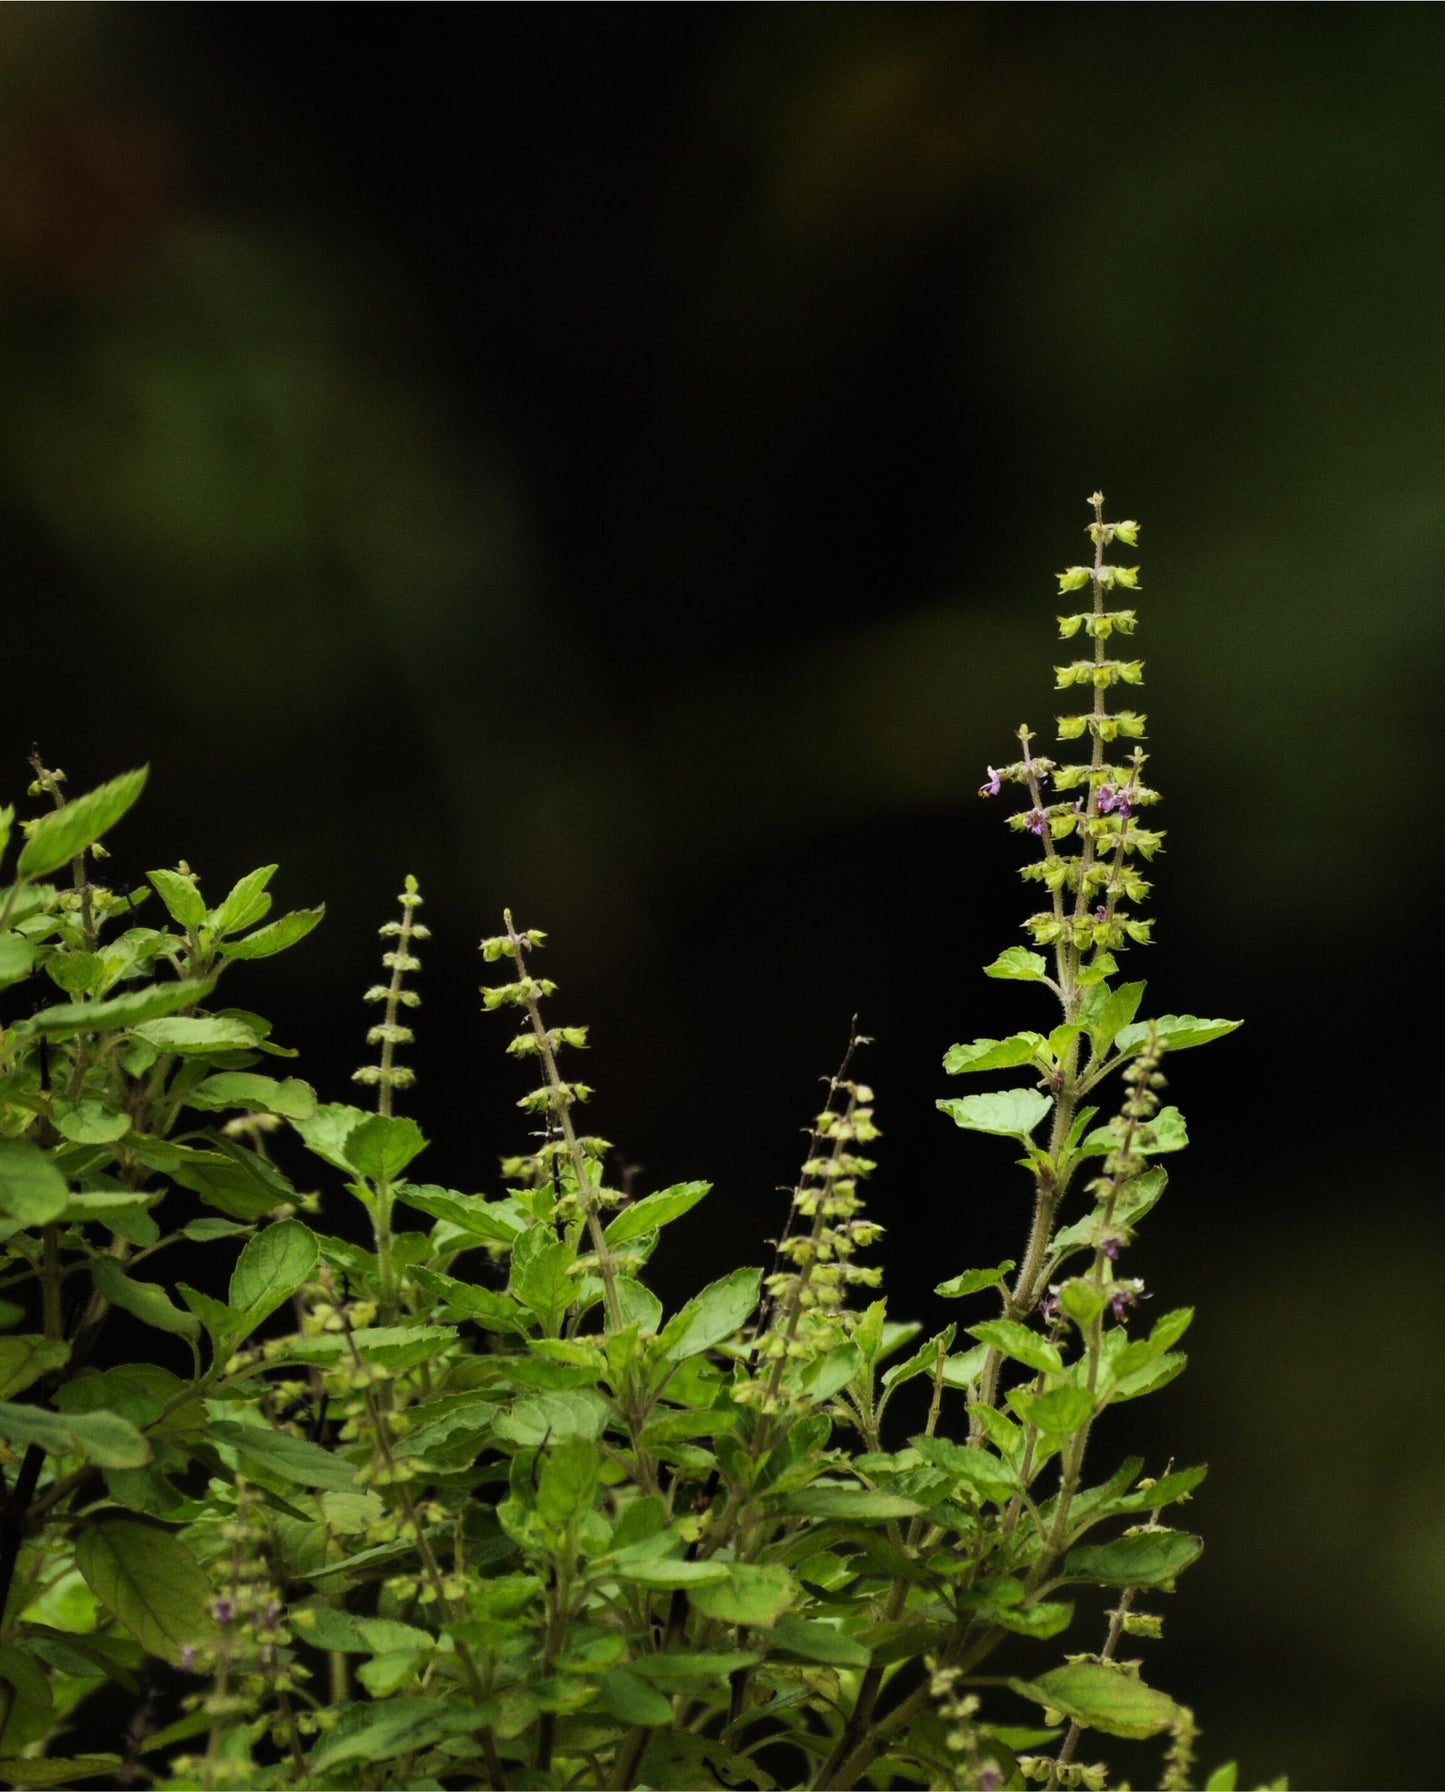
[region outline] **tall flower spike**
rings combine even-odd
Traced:
[[[1152,923],[1134,912],[1151,890],[1136,861],[1151,859],[1163,842],[1163,832],[1142,826],[1137,814],[1158,801],[1158,793],[1142,781],[1147,755],[1137,745],[1120,764],[1107,751],[1117,743],[1143,740],[1147,717],[1129,708],[1110,708],[1110,692],[1142,683],[1143,661],[1111,657],[1108,643],[1136,632],[1137,614],[1133,608],[1112,608],[1118,594],[1138,590],[1138,568],[1107,564],[1103,554],[1114,542],[1137,545],[1137,521],[1105,522],[1102,493],[1090,497],[1095,519],[1086,529],[1094,547],[1093,564],[1075,566],[1058,575],[1061,594],[1089,591],[1092,608],[1058,618],[1061,639],[1092,639],[1093,656],[1055,667],[1057,691],[1078,688],[1093,691],[1090,710],[1056,718],[1060,742],[1090,738],[1089,762],[1063,765],[1030,754],[1031,731],[1021,728],[1022,759],[991,774],[982,794],[993,794],[1004,780],[1024,786],[1030,806],[1009,816],[1010,826],[1040,839],[1043,857],[1021,868],[1022,877],[1044,884],[1052,906],[1024,922],[1036,945],[1055,947],[1059,984],[1068,1002],[1077,996],[1089,953],[1093,969],[1105,975],[1113,968],[1108,955],[1132,942],[1148,943]],[[1044,801],[1045,784],[1058,800]]]
[[[402,920],[385,923],[378,931],[381,937],[397,943],[383,954],[383,966],[390,971],[389,983],[374,985],[365,992],[364,1001],[385,1003],[384,1018],[367,1032],[367,1045],[381,1047],[379,1064],[364,1066],[354,1073],[353,1081],[378,1088],[378,1113],[391,1115],[393,1090],[405,1090],[415,1083],[414,1071],[395,1062],[396,1047],[413,1043],[415,1033],[397,1018],[401,1009],[419,1006],[420,995],[403,985],[406,975],[420,970],[421,964],[412,947],[430,937],[429,929],[415,920],[414,912],[422,903],[415,877],[408,875],[398,900],[402,910]]]

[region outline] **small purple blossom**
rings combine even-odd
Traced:
[[[1047,1322],[1052,1323],[1058,1318],[1060,1310],[1059,1293],[1059,1285],[1050,1285],[1047,1294],[1038,1302],[1038,1310],[1041,1317]]]
[[[979,788],[979,796],[994,796],[1000,793],[1001,785],[1001,773],[990,765],[988,769],[988,781]]]
[[[979,1772],[977,1783],[980,1792],[998,1792],[1003,1785],[1003,1776],[1001,1770],[991,1763]]]
[[[1043,810],[1037,807],[1027,812],[1024,825],[1027,831],[1041,837],[1045,834],[1047,823]]]
[[[233,1600],[225,1596],[219,1596],[212,1602],[212,1615],[215,1622],[221,1628],[226,1628],[233,1622],[235,1615],[235,1605]]]
[[[1096,908],[1093,918],[1096,924],[1102,925],[1107,924],[1109,917],[1107,906],[1102,904]]]
[[[1110,1235],[1103,1239],[1101,1247],[1106,1258],[1112,1261],[1117,1261],[1121,1242],[1118,1237]]]
[[[182,1646],[179,1655],[179,1667],[183,1672],[190,1673],[195,1672],[196,1654],[196,1647],[190,1643]]]
[[[1114,1316],[1118,1320],[1123,1320],[1128,1309],[1134,1306],[1140,1299],[1147,1298],[1142,1280],[1136,1278],[1116,1283],[1111,1291],[1110,1300]]]
[[[1097,796],[1097,809],[1100,814],[1118,813],[1122,821],[1127,821],[1132,813],[1132,803],[1129,790],[1117,791],[1110,785],[1104,784],[1099,786]]]

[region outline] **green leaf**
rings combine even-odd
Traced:
[[[575,1248],[568,1242],[554,1238],[549,1228],[537,1224],[518,1238],[512,1252],[509,1274],[509,1286],[512,1293],[540,1322],[548,1333],[557,1330],[579,1286],[571,1273],[576,1259]]]
[[[1199,1557],[1203,1548],[1203,1539],[1188,1533],[1164,1529],[1150,1529],[1097,1546],[1077,1548],[1068,1553],[1063,1568],[1063,1578],[1113,1586],[1170,1586],[1175,1577]]]
[[[156,1527],[126,1520],[105,1520],[87,1527],[75,1547],[75,1563],[94,1595],[149,1653],[178,1666],[183,1648],[204,1642],[213,1632],[209,1578],[199,1562],[176,1537]]]
[[[176,1307],[161,1285],[131,1279],[114,1256],[103,1254],[93,1259],[90,1266],[92,1283],[104,1299],[156,1329],[193,1340],[198,1337],[201,1329],[195,1316]]]
[[[1175,1052],[1204,1044],[1233,1032],[1243,1023],[1239,1021],[1200,1018],[1190,1015],[1164,1015],[1153,1022],[1157,1044],[1164,1050]],[[1141,1048],[1148,1036],[1149,1023],[1137,1023],[1122,1028],[1114,1042],[1115,1048],[1121,1055],[1129,1054]]]
[[[81,1454],[100,1467],[121,1469],[143,1467],[152,1460],[150,1444],[129,1421],[108,1412],[64,1416],[33,1405],[0,1403],[0,1436],[13,1445],[35,1445],[51,1454]]]
[[[545,1451],[537,1487],[537,1512],[542,1519],[559,1528],[575,1522],[592,1511],[601,1459],[596,1444],[586,1435],[575,1433],[561,1439]]]
[[[0,1401],[7,1401],[47,1373],[64,1365],[69,1360],[70,1346],[68,1341],[47,1339],[37,1333],[0,1337]]]
[[[22,1226],[41,1226],[56,1218],[65,1208],[68,1196],[65,1179],[39,1147],[25,1139],[0,1139],[0,1213]]]
[[[1056,1439],[1073,1433],[1091,1418],[1096,1400],[1085,1388],[1061,1386],[1039,1395],[1022,1388],[1011,1388],[1006,1397],[1009,1404],[1025,1423]]]
[[[1080,1017],[1092,1041],[1096,1060],[1104,1058],[1120,1029],[1133,1020],[1145,992],[1146,985],[1142,980],[1112,988],[1105,983],[1095,984],[1086,991]]]
[[[743,1268],[710,1284],[675,1314],[658,1336],[657,1345],[661,1361],[676,1363],[701,1353],[730,1337],[740,1329],[757,1306],[762,1272],[755,1268]]]
[[[1008,948],[991,964],[984,968],[984,975],[995,979],[1040,981],[1045,980],[1047,973],[1046,960],[1039,954],[1018,946]]]
[[[21,1033],[37,1033],[52,1039],[65,1038],[82,1031],[124,1030],[160,1017],[171,1015],[202,1000],[214,987],[213,980],[181,979],[93,1002],[66,1004],[42,1010],[14,1029]]]
[[[416,1265],[409,1272],[420,1287],[442,1305],[441,1318],[454,1323],[464,1319],[473,1320],[489,1331],[524,1335],[530,1327],[527,1311],[509,1294],[473,1285],[463,1280]]]
[[[376,1114],[366,1119],[350,1133],[345,1142],[344,1153],[348,1165],[357,1173],[378,1182],[389,1182],[395,1179],[426,1146],[427,1142],[416,1123],[409,1118]]]
[[[1003,1040],[979,1039],[968,1045],[958,1044],[949,1048],[944,1057],[943,1068],[948,1073],[980,1072],[1015,1067],[1034,1062],[1046,1044],[1043,1036],[1032,1032],[1023,1032]]]
[[[99,1413],[118,1416],[137,1428],[149,1426],[161,1418],[168,1396],[161,1388],[175,1391],[182,1385],[164,1371],[150,1365],[129,1365],[123,1368],[82,1375],[59,1386],[54,1395],[55,1404],[69,1418]],[[147,1377],[159,1377],[161,1387],[147,1384]]]
[[[607,1573],[628,1582],[654,1589],[665,1590],[689,1589],[715,1582],[721,1583],[727,1579],[729,1565],[715,1560],[697,1561],[678,1558],[670,1559],[642,1558],[634,1560],[619,1556]]]
[[[170,1151],[179,1154],[154,1167],[162,1168],[175,1182],[199,1194],[204,1201],[237,1220],[256,1221],[277,1207],[298,1201],[297,1192],[269,1161],[235,1141],[219,1135],[210,1136],[211,1149],[203,1150],[172,1146]]]
[[[996,1318],[967,1328],[969,1335],[1033,1369],[1056,1373],[1062,1371],[1063,1361],[1057,1346],[1019,1322]]]
[[[636,1672],[654,1681],[685,1687],[700,1681],[716,1681],[760,1660],[758,1654],[739,1650],[713,1651],[684,1647],[640,1655],[630,1664]]]
[[[1230,1761],[1215,1769],[1205,1782],[1204,1792],[1237,1792],[1238,1774],[1237,1762]]]
[[[775,1644],[790,1653],[805,1659],[839,1667],[867,1667],[871,1658],[867,1646],[826,1622],[805,1620],[792,1615],[784,1615],[777,1619],[772,1632]]]
[[[187,1017],[173,1016],[136,1025],[129,1030],[156,1047],[159,1051],[187,1056],[254,1048],[258,1043],[257,1035],[249,1025],[238,1019],[220,1016]]]
[[[599,1696],[604,1707],[610,1715],[627,1724],[648,1727],[660,1727],[672,1724],[673,1708],[671,1700],[627,1668],[615,1668],[604,1674],[599,1683]]]
[[[830,1398],[855,1378],[864,1365],[863,1354],[856,1344],[850,1341],[834,1347],[821,1356],[806,1364],[796,1381],[796,1390],[816,1405]]]
[[[113,1754],[92,1754],[67,1758],[52,1757],[0,1760],[0,1784],[24,1790],[63,1787],[85,1780],[98,1779],[109,1782],[116,1781],[121,1764],[121,1756]]]
[[[197,1109],[219,1111],[235,1108],[250,1112],[273,1114],[291,1120],[306,1120],[317,1111],[316,1091],[307,1083],[294,1077],[280,1080],[253,1073],[228,1071],[210,1075],[186,1096],[187,1105]]]
[[[1010,1678],[1012,1690],[1081,1725],[1123,1738],[1142,1739],[1169,1729],[1177,1722],[1180,1709],[1171,1698],[1149,1687],[1128,1670],[1092,1661],[1075,1661],[1029,1682]]]
[[[569,1435],[595,1439],[601,1436],[609,1415],[607,1406],[599,1396],[586,1389],[542,1391],[518,1400],[510,1411],[499,1416],[495,1425],[498,1434],[519,1445],[558,1444]]]
[[[933,1372],[941,1356],[945,1356],[952,1344],[956,1333],[956,1325],[950,1324],[943,1332],[931,1338],[908,1358],[885,1371],[882,1379],[883,1387],[890,1391],[899,1385],[925,1372]]]
[[[645,1197],[622,1209],[606,1228],[605,1239],[610,1246],[616,1247],[655,1229],[660,1228],[688,1211],[705,1197],[712,1185],[708,1182],[694,1181],[679,1184]]]
[[[172,870],[165,869],[148,872],[147,878],[159,895],[168,913],[177,924],[193,932],[205,924],[207,913],[205,902],[201,896],[194,876]]]
[[[781,1565],[760,1565],[732,1562],[727,1564],[727,1580],[697,1587],[689,1591],[690,1604],[704,1616],[724,1623],[754,1628],[771,1629],[778,1619],[795,1601],[799,1590],[789,1570]]]
[[[641,1761],[636,1784],[662,1792],[697,1792],[698,1787],[721,1788],[726,1792],[775,1792],[779,1783],[757,1764],[756,1757],[739,1755],[721,1744],[683,1732],[668,1730],[654,1734]]]
[[[317,1744],[308,1759],[311,1772],[318,1775],[349,1761],[380,1762],[427,1747],[450,1731],[474,1728],[481,1719],[474,1708],[462,1711],[433,1696],[421,1697],[394,1697],[372,1702],[356,1702],[344,1708],[337,1723]]]
[[[230,940],[222,949],[225,958],[236,960],[251,960],[275,955],[297,943],[314,929],[325,915],[325,904],[312,908],[291,912],[243,937]]]
[[[302,1363],[327,1369],[350,1360],[353,1347],[364,1363],[376,1363],[397,1373],[424,1361],[433,1361],[457,1342],[454,1329],[435,1325],[410,1324],[386,1327],[374,1326],[355,1331],[349,1339],[331,1333],[313,1337],[287,1337],[273,1342],[275,1363]],[[540,1441],[540,1436],[526,1441]]]
[[[307,1226],[292,1217],[274,1223],[248,1240],[242,1250],[229,1283],[228,1302],[231,1307],[247,1315],[248,1327],[257,1325],[301,1287],[313,1275],[319,1255],[318,1241]]]
[[[146,781],[148,768],[143,767],[113,779],[32,823],[17,863],[18,877],[31,882],[69,863],[79,853],[89,847],[118,822],[139,797]]]
[[[514,1197],[491,1202],[482,1197],[462,1194],[436,1186],[405,1183],[394,1190],[396,1198],[407,1205],[460,1228],[475,1237],[494,1244],[511,1245],[530,1224],[529,1217]]]
[[[935,1295],[945,1298],[960,1298],[1001,1284],[1016,1265],[1015,1260],[1007,1260],[994,1268],[967,1271],[933,1288]]]
[[[1140,1155],[1155,1155],[1184,1149],[1189,1142],[1184,1118],[1176,1106],[1165,1106],[1147,1123],[1153,1136],[1152,1143],[1143,1143],[1136,1132],[1134,1149]],[[1078,1146],[1079,1156],[1104,1155],[1118,1147],[1121,1141],[1112,1124],[1093,1129]]]
[[[8,932],[0,936],[0,988],[9,987],[23,980],[30,975],[34,965],[35,949],[32,943],[22,935],[14,932]]]
[[[208,1440],[231,1448],[263,1471],[302,1486],[343,1492],[356,1487],[357,1465],[305,1439],[262,1426],[225,1419],[212,1419],[205,1434]]]
[[[1051,1110],[1052,1100],[1037,1090],[1015,1089],[992,1093],[938,1100],[936,1106],[963,1129],[1027,1141],[1032,1132]]]
[[[62,1095],[54,1095],[51,1102],[51,1116],[57,1131],[70,1142],[85,1144],[113,1143],[131,1130],[130,1116],[116,1104],[96,1098],[71,1099]]]
[[[275,864],[259,868],[241,878],[218,908],[210,916],[211,924],[217,935],[223,937],[243,930],[264,919],[271,906],[271,899],[265,889],[278,868]]]
[[[956,1483],[955,1491],[967,1492],[974,1500],[988,1500],[1003,1505],[1018,1491],[1018,1479],[1015,1473],[987,1450],[924,1434],[911,1439],[911,1445],[925,1461],[949,1474]]]
[[[898,1494],[856,1487],[815,1485],[783,1496],[779,1503],[782,1511],[811,1517],[862,1520],[901,1518],[914,1516],[923,1509],[919,1502]]]

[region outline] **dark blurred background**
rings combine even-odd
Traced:
[[[1120,1420],[1107,1448],[1214,1465],[1188,1517],[1208,1538],[1147,1671],[1198,1710],[1208,1764],[1237,1753],[1247,1782],[1287,1770],[1299,1788],[1438,1786],[1445,1635],[1440,1172],[1430,994],[1439,904],[1438,690],[1445,665],[1445,10],[1407,6],[74,6],[0,10],[0,505],[6,653],[0,757],[18,799],[32,741],[81,788],[149,760],[149,795],[111,842],[122,878],[186,857],[216,900],[241,871],[276,858],[282,906],[328,902],[327,924],[288,959],[239,969],[230,996],[271,1013],[325,1099],[350,1099],[383,922],[406,872],[420,877],[430,926],[413,1110],[433,1138],[431,1177],[495,1193],[497,1156],[525,1143],[505,1022],[479,1014],[477,942],[506,904],[550,933],[557,1019],[592,1023],[593,1120],[645,1188],[707,1175],[717,1190],[658,1262],[669,1293],[760,1253],[779,1224],[807,1118],[858,1014],[886,1136],[871,1198],[887,1226],[893,1316],[976,1319],[931,1298],[934,1281],[1018,1246],[1028,1199],[1003,1142],[960,1136],[934,1110],[948,1043],[1049,1021],[1042,995],[979,976],[1028,912],[1017,843],[974,791],[1021,721],[1050,725],[1056,570],[1085,554],[1086,494],[1140,519],[1153,777],[1167,795],[1157,946],[1131,954],[1158,1010],[1247,1016],[1244,1032],[1170,1067],[1196,1140],[1133,1255],[1160,1308],[1198,1302],[1191,1373]]]

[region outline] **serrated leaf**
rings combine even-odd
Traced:
[[[145,1039],[160,1051],[186,1056],[255,1048],[259,1038],[249,1025],[236,1018],[220,1016],[187,1017],[174,1015],[167,1018],[144,1022],[129,1029],[138,1036]]]
[[[994,1268],[966,1271],[934,1287],[934,1294],[943,1298],[960,1298],[1001,1284],[1012,1269],[1016,1267],[1015,1260],[1007,1260]]]
[[[249,1326],[258,1324],[308,1281],[316,1267],[320,1249],[314,1234],[300,1221],[290,1217],[270,1225],[247,1241],[240,1254],[229,1284],[228,1302],[231,1307],[247,1315]]]
[[[148,774],[146,766],[117,777],[33,822],[18,860],[18,876],[30,882],[64,866],[116,824],[140,796]]]
[[[1165,1106],[1147,1124],[1152,1137],[1151,1142],[1143,1143],[1137,1131],[1133,1148],[1138,1155],[1155,1155],[1184,1149],[1189,1142],[1184,1118],[1176,1106]],[[1110,1124],[1091,1131],[1077,1148],[1080,1156],[1104,1155],[1117,1148],[1121,1140]]]
[[[200,1326],[195,1316],[176,1307],[164,1289],[158,1284],[136,1280],[128,1276],[119,1261],[113,1256],[103,1254],[93,1259],[90,1266],[92,1281],[98,1293],[110,1303],[156,1329],[193,1340],[199,1336]]]
[[[250,1459],[260,1469],[301,1486],[338,1491],[354,1489],[357,1478],[357,1465],[307,1440],[282,1432],[233,1420],[213,1419],[207,1429],[207,1439],[225,1446]]]
[[[475,1237],[497,1244],[510,1245],[531,1225],[530,1217],[513,1196],[492,1202],[479,1195],[466,1195],[434,1185],[419,1185],[404,1183],[394,1191],[396,1198],[408,1206],[460,1228]]]
[[[678,1558],[646,1558],[632,1559],[618,1557],[608,1572],[620,1579],[639,1585],[660,1590],[688,1589],[726,1581],[728,1573],[727,1564],[714,1560],[701,1561]]]
[[[703,1615],[720,1622],[752,1628],[771,1629],[778,1619],[795,1601],[799,1590],[789,1570],[785,1566],[732,1562],[727,1565],[727,1580],[699,1587],[689,1592],[690,1604]]]
[[[314,929],[325,916],[325,904],[312,908],[291,912],[252,932],[228,941],[222,948],[225,958],[235,960],[253,960],[275,955],[297,943]]]
[[[620,1667],[604,1673],[599,1682],[599,1696],[604,1707],[611,1716],[626,1724],[647,1727],[659,1727],[671,1725],[674,1715],[672,1701],[628,1668]]]
[[[1101,1059],[1107,1052],[1119,1031],[1134,1019],[1147,985],[1142,980],[1112,988],[1103,982],[1087,989],[1081,1011],[1081,1019],[1092,1040],[1096,1059]]]
[[[596,1444],[589,1436],[574,1433],[549,1446],[544,1453],[538,1480],[536,1509],[540,1518],[560,1528],[578,1520],[592,1511],[601,1459]]]
[[[959,1126],[967,1130],[1014,1138],[1024,1142],[1052,1109],[1052,1099],[1036,1090],[1016,1089],[940,1100],[935,1105]]]
[[[1063,1369],[1062,1357],[1056,1346],[1020,1322],[1004,1319],[994,1319],[966,1328],[969,1335],[1033,1369],[1057,1373]]]
[[[176,1537],[155,1527],[127,1520],[106,1520],[86,1527],[75,1548],[75,1564],[96,1597],[148,1652],[179,1666],[183,1649],[203,1642],[213,1633],[209,1578],[199,1562]]]
[[[1203,1539],[1189,1533],[1164,1529],[1143,1531],[1097,1546],[1076,1548],[1068,1553],[1063,1568],[1063,1578],[1112,1586],[1166,1586],[1199,1557],[1203,1549]]]
[[[696,1792],[699,1787],[722,1788],[726,1792],[776,1792],[779,1783],[760,1766],[753,1755],[739,1755],[720,1743],[683,1732],[669,1730],[657,1732],[650,1741],[641,1762],[637,1784],[662,1792]]]
[[[1062,1385],[1039,1395],[1021,1387],[1010,1389],[1006,1397],[1009,1404],[1024,1421],[1042,1433],[1057,1439],[1071,1434],[1091,1418],[1095,1405],[1095,1397],[1084,1388]]]
[[[68,1197],[67,1185],[61,1173],[39,1147],[25,1139],[0,1139],[0,1213],[22,1226],[41,1226],[53,1220],[65,1209]]]
[[[1015,946],[1007,949],[989,966],[984,967],[984,975],[995,979],[1041,981],[1047,977],[1046,961],[1040,954]]]
[[[500,1415],[495,1423],[498,1434],[521,1446],[560,1443],[563,1438],[574,1435],[595,1439],[601,1436],[609,1416],[608,1408],[599,1396],[587,1389],[568,1389],[540,1392],[518,1400],[509,1411]]]
[[[229,1071],[212,1074],[186,1095],[187,1105],[197,1109],[215,1111],[233,1109],[277,1115],[290,1120],[305,1120],[315,1114],[317,1107],[315,1090],[308,1083],[296,1078],[276,1079],[254,1073]]]
[[[68,1341],[47,1339],[37,1334],[0,1336],[0,1401],[7,1401],[47,1373],[64,1365],[69,1360],[70,1346]]]
[[[153,1458],[150,1444],[128,1420],[107,1412],[63,1416],[35,1405],[0,1403],[0,1436],[12,1444],[34,1445],[52,1454],[81,1454],[103,1468],[123,1469],[144,1467]]]
[[[1180,1709],[1171,1698],[1146,1685],[1137,1675],[1120,1668],[1093,1661],[1078,1661],[1060,1667],[1032,1682],[1010,1679],[1009,1684],[1016,1692],[1086,1727],[1123,1738],[1142,1739],[1169,1729],[1177,1722]]]
[[[34,965],[35,949],[32,942],[19,933],[8,932],[0,936],[0,988],[9,987],[29,977]]]
[[[911,1445],[926,1462],[950,1475],[955,1483],[955,1491],[965,1491],[976,1500],[988,1500],[1003,1505],[1018,1491],[1018,1475],[985,1449],[923,1434],[910,1439]]]
[[[949,1074],[988,1071],[1015,1067],[1033,1062],[1046,1042],[1038,1033],[1026,1032],[1013,1035],[1003,1040],[979,1039],[969,1044],[955,1044],[944,1055],[943,1068]]]
[[[1239,1021],[1200,1018],[1190,1015],[1163,1015],[1153,1022],[1157,1042],[1162,1049],[1175,1052],[1204,1044],[1233,1032],[1243,1023]],[[1121,1028],[1114,1042],[1115,1048],[1121,1055],[1132,1053],[1143,1045],[1149,1030],[1149,1023],[1137,1023]]]
[[[270,911],[271,897],[264,892],[278,868],[275,864],[258,868],[242,877],[219,906],[210,916],[210,922],[217,935],[223,937],[255,925]]]
[[[838,1667],[854,1668],[869,1666],[870,1652],[866,1645],[826,1622],[806,1620],[790,1614],[778,1618],[773,1628],[772,1637],[776,1645],[804,1659]]]
[[[606,1228],[605,1239],[610,1246],[616,1247],[648,1232],[664,1226],[688,1211],[705,1197],[712,1185],[708,1182],[694,1181],[680,1184],[647,1196],[622,1209]]]
[[[116,1104],[96,1098],[71,1099],[61,1095],[54,1095],[51,1102],[51,1116],[56,1129],[63,1137],[73,1143],[92,1144],[115,1142],[131,1130],[131,1117]]]
[[[62,1787],[93,1779],[116,1781],[123,1761],[119,1755],[101,1753],[64,1758],[54,1757],[0,1760],[0,1785],[38,1792],[43,1788]]]
[[[16,1026],[17,1033],[37,1033],[51,1039],[61,1039],[82,1031],[116,1031],[135,1028],[138,1024],[171,1015],[202,1000],[214,988],[214,980],[180,979],[92,1002],[66,1004],[44,1009]]]
[[[169,869],[147,872],[147,878],[159,895],[170,917],[179,925],[194,932],[205,924],[207,913],[206,906],[193,876]]]
[[[784,1512],[826,1519],[846,1519],[863,1520],[911,1517],[924,1509],[918,1501],[899,1494],[857,1487],[815,1485],[783,1496],[779,1503]]]
[[[407,1117],[376,1114],[366,1119],[349,1134],[344,1144],[344,1155],[347,1163],[355,1172],[372,1180],[389,1182],[395,1179],[426,1146],[427,1142],[416,1123]]]
[[[676,1363],[701,1353],[729,1338],[741,1328],[756,1307],[760,1288],[761,1271],[743,1268],[710,1284],[675,1314],[658,1336],[657,1347],[661,1361]]]

